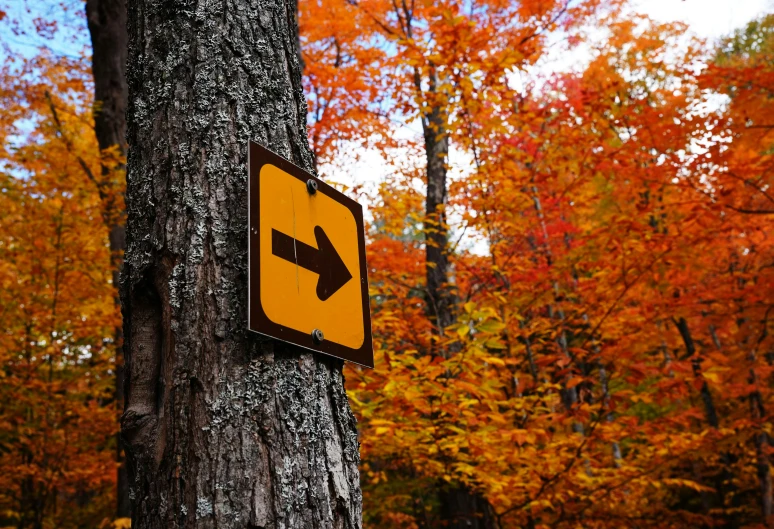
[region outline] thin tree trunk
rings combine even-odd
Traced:
[[[732,497],[733,491],[732,475],[730,469],[731,459],[727,452],[720,453],[721,471],[716,482],[716,488],[718,497],[717,503],[721,508],[726,508],[726,497]],[[702,377],[701,360],[697,352],[696,346],[685,318],[681,317],[673,320],[683,340],[686,350],[686,358],[691,358],[693,375],[697,379]],[[700,394],[704,405],[705,417],[709,425],[714,429],[719,429],[719,419],[714,401],[706,380],[702,380]],[[725,520],[731,527],[738,527],[736,515],[732,514]],[[702,492],[702,501],[706,511],[709,502],[706,493]]]
[[[548,304],[548,314],[550,319],[557,318],[560,323],[560,331],[557,338],[557,342],[566,359],[579,367],[582,373],[584,368],[569,351],[565,322],[565,314],[559,302],[560,298],[560,290],[558,282],[555,278],[552,282],[554,298],[557,303],[556,312],[552,304]],[[535,209],[540,225],[543,238],[543,251],[549,268],[553,267],[553,257],[549,243],[549,237],[545,217],[539,195],[537,186],[532,184],[530,188]],[[564,407],[569,413],[579,403],[578,386],[567,387],[571,376],[567,376],[560,393]],[[574,432],[585,436],[585,427],[581,422],[575,421],[572,427]]]
[[[491,507],[487,500],[478,494],[472,493],[464,487],[456,486],[442,491],[440,495],[441,503],[441,519],[443,528],[465,529],[475,529],[496,528],[497,524],[495,516]]]
[[[770,459],[768,453],[770,442],[768,433],[760,425],[759,430],[754,436],[754,442],[756,450],[756,467],[759,484],[762,521],[766,527],[774,527],[774,490],[770,468]],[[759,388],[759,379],[756,371],[757,355],[756,345],[749,345],[749,339],[753,330],[744,334],[745,338],[741,345],[748,348],[747,358],[750,364],[748,383],[754,388],[749,397],[750,414],[755,423],[759,425],[767,418],[767,413],[762,395]],[[721,344],[714,327],[710,324],[709,328],[713,342],[718,350],[722,351]],[[741,328],[746,322],[743,318],[736,322]]]
[[[126,66],[127,50],[126,9],[125,0],[86,0],[87,21],[92,43],[92,69],[95,88],[95,132],[101,153],[113,147],[118,149],[118,154],[122,159],[126,153],[126,113],[127,99]],[[119,185],[117,181],[123,174],[125,167],[120,163],[117,168],[103,161],[101,169],[101,195],[105,197],[103,201],[103,214],[109,235],[113,284],[117,286],[125,248],[125,214],[121,199],[111,187]],[[123,459],[123,446],[118,435],[116,458],[118,462],[116,517],[123,518],[130,516],[130,506],[127,475]],[[120,325],[114,331],[116,362],[116,388],[115,395],[116,405],[119,410],[123,410],[123,360],[121,352],[123,337]],[[116,293],[115,300],[116,307],[120,306],[120,298]]]
[[[759,426],[760,431],[755,434],[754,439],[756,450],[756,466],[760,489],[760,497],[762,520],[766,527],[774,527],[774,510],[772,478],[770,470],[770,460],[768,455],[769,441],[769,436],[762,426]],[[749,396],[750,410],[752,418],[756,423],[760,424],[766,416],[766,411],[761,393],[758,388],[759,382],[755,371],[756,353],[753,347],[747,356],[750,363],[748,383],[755,388]]]
[[[426,196],[425,229],[427,314],[435,324],[436,331],[441,337],[456,318],[457,296],[449,280],[448,243],[448,227],[446,222],[445,207],[447,195],[447,163],[449,147],[446,125],[446,117],[439,106],[433,105],[430,111],[422,120],[426,156],[427,160],[426,173],[427,192]],[[445,527],[452,529],[488,529],[496,527],[496,521],[486,498],[462,485],[456,484],[442,487],[439,493],[441,519]],[[432,72],[429,87],[431,97],[435,97],[437,83]],[[417,74],[415,83],[417,90],[421,91],[422,87]],[[441,353],[455,352],[455,344]]]
[[[426,237],[426,277],[428,304],[428,314],[436,326],[436,332],[442,336],[447,328],[455,321],[456,294],[449,282],[448,243],[448,230],[444,208],[446,203],[447,191],[447,176],[448,140],[445,127],[445,117],[438,107],[433,107],[431,112],[422,120],[427,161],[426,175],[427,181],[425,239]],[[441,489],[439,496],[441,505],[440,512],[445,527],[456,529],[486,529],[495,527],[496,522],[486,499],[461,485],[452,485]],[[436,83],[434,79],[430,82],[431,90],[435,90]]]
[[[456,296],[449,283],[448,242],[448,229],[446,221],[445,207],[447,195],[447,176],[448,140],[445,125],[445,117],[440,108],[434,106],[427,116],[422,119],[427,164],[426,171],[426,214],[425,218],[426,278],[428,301],[428,313],[436,325],[438,333],[443,334],[444,330],[453,323],[456,300]],[[431,92],[435,90],[435,80],[431,81]]]
[[[686,357],[691,359],[693,373],[696,378],[701,377],[701,363],[700,359],[696,354],[696,348],[686,320],[682,317],[674,322],[684,342],[686,349]],[[719,426],[719,421],[715,405],[706,380],[704,380],[700,389],[700,393],[704,406],[705,416],[708,423],[712,428],[717,429]]]
[[[126,409],[122,421],[132,493],[134,528],[361,528],[362,495],[359,487],[357,430],[343,386],[342,362],[246,333],[247,239],[246,185],[248,140],[253,139],[308,170],[313,168],[305,131],[306,107],[302,91],[293,0],[226,0],[209,4],[184,0],[173,5],[167,2],[131,2],[129,6],[129,142],[127,204],[127,250],[122,284],[126,365]]]

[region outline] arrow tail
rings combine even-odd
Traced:
[[[272,254],[282,259],[315,273],[320,273],[319,250],[314,247],[304,243],[275,229],[272,229]]]

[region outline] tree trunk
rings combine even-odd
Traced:
[[[769,448],[770,444],[769,435],[763,427],[763,423],[768,416],[763,397],[759,388],[759,379],[755,368],[757,361],[757,346],[749,344],[749,339],[752,335],[752,329],[748,329],[741,346],[748,348],[747,358],[750,364],[748,381],[753,390],[748,397],[751,416],[754,422],[759,425],[759,430],[754,436],[754,442],[756,450],[756,467],[759,484],[762,521],[766,527],[774,527],[774,490],[770,468]],[[710,332],[714,343],[718,351],[722,351],[721,344],[713,326],[709,326]],[[747,322],[747,318],[738,318],[737,324],[741,329]]]
[[[450,288],[448,274],[448,230],[446,222],[445,207],[447,195],[447,174],[448,140],[445,127],[445,117],[436,105],[422,121],[427,162],[426,177],[427,190],[426,197],[425,237],[426,247],[426,277],[429,317],[435,322],[438,334],[443,334],[444,330],[454,321],[455,292]],[[434,79],[431,83],[431,92],[435,87]]]
[[[86,0],[87,21],[92,43],[92,69],[95,88],[95,132],[101,153],[113,147],[118,147],[118,154],[123,158],[126,153],[126,118],[127,94],[126,71],[127,48],[126,11],[125,0]],[[125,248],[125,213],[119,196],[109,187],[118,184],[115,172],[122,174],[125,168],[121,165],[115,169],[109,163],[102,163],[101,171],[100,190],[103,200],[103,213],[109,236],[113,284],[117,286]],[[117,477],[117,505],[116,514],[118,518],[130,517],[130,506],[127,475],[123,459],[123,448],[118,435],[116,458],[119,463]],[[123,336],[120,325],[114,332],[116,348],[116,405],[119,410],[123,410],[123,362],[121,351]],[[120,299],[116,294],[115,305],[120,306]]]
[[[702,374],[701,359],[697,352],[696,346],[684,316],[673,320],[683,340],[686,350],[685,358],[691,358],[693,375],[697,379],[702,379],[700,394],[703,401],[706,421],[716,431],[719,427],[719,419],[716,406],[708,385]],[[731,458],[728,452],[720,453],[721,470],[716,479],[715,488],[717,492],[717,500],[714,505],[724,508],[728,497],[733,497],[733,483],[731,471]],[[738,527],[737,514],[726,515],[726,522],[729,527]],[[705,507],[710,503],[705,492],[701,492],[702,500],[708,515],[710,510]]]
[[[126,409],[122,421],[131,484],[133,528],[361,528],[361,492],[359,487],[357,430],[343,386],[342,362],[246,332],[247,300],[247,141],[255,140],[307,170],[313,168],[305,128],[306,107],[302,91],[293,0],[226,0],[215,2],[180,0],[173,2],[132,2],[129,7],[129,144],[127,202],[127,248],[122,284],[126,366]]]
[[[701,360],[696,354],[696,347],[685,319],[682,317],[674,322],[684,342],[686,349],[686,358],[691,358],[693,374],[697,378],[702,377],[701,370]],[[700,392],[705,411],[705,416],[709,425],[714,429],[719,429],[719,421],[715,405],[706,380],[705,379],[702,383]]]
[[[448,231],[445,212],[447,193],[447,163],[449,147],[446,125],[446,117],[438,106],[433,105],[431,110],[422,120],[427,163],[426,174],[427,193],[426,198],[425,233],[427,300],[427,314],[435,324],[436,332],[443,337],[445,329],[454,323],[457,300],[456,293],[449,282],[448,243]],[[490,505],[484,497],[459,484],[447,486],[443,484],[439,490],[440,512],[444,527],[455,529],[487,529],[496,527]],[[430,92],[435,95],[436,79],[430,78]],[[416,82],[416,88],[421,91],[421,82]]]
[[[497,527],[496,519],[490,505],[486,499],[479,494],[473,493],[465,488],[457,486],[452,488],[441,490],[440,497],[441,519],[443,523],[442,527],[458,529],[492,529]]]

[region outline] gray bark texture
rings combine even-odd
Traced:
[[[309,171],[313,165],[307,142],[294,1],[288,0],[129,0],[127,249],[122,282],[126,361],[126,409],[121,421],[130,475],[133,528],[360,528],[362,515],[357,430],[344,388],[341,362],[247,333],[247,141],[253,139]]]
[[[95,133],[101,152],[117,145],[122,156],[126,154],[126,123],[127,91],[126,72],[127,50],[126,5],[125,0],[86,0],[86,17],[92,44],[92,68],[96,103],[94,111]],[[103,204],[103,214],[109,235],[113,284],[118,285],[125,247],[125,213],[116,194],[109,189],[115,182],[112,167],[103,162],[98,185]],[[121,518],[130,517],[130,507],[127,474],[123,459],[123,448],[119,437],[117,444],[116,458],[118,463],[116,517]],[[123,341],[122,329],[118,327],[114,333],[116,348],[116,404],[119,410],[123,408],[123,361],[120,348]],[[119,306],[120,300],[116,295],[115,304]],[[125,168],[119,167],[119,172]]]

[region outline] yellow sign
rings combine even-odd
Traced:
[[[355,202],[318,179],[256,144],[250,143],[249,214],[249,329],[288,342],[373,368],[373,354],[365,258],[362,207]]]

